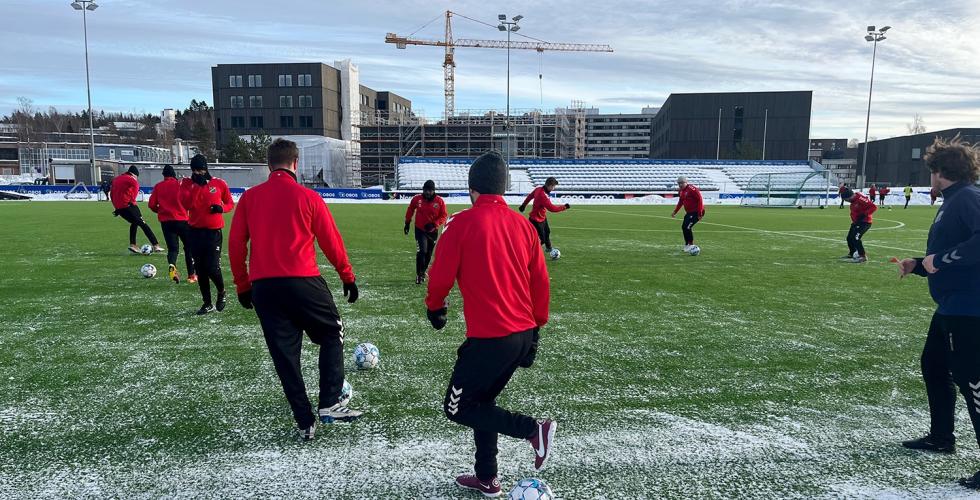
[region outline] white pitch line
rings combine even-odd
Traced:
[[[790,232],[776,231],[710,222],[699,222],[700,224],[717,226],[776,235],[794,237],[799,237],[831,242],[840,244],[842,240],[803,234],[796,232]],[[679,220],[673,217],[645,214],[638,214],[626,212],[616,212],[597,210],[582,210],[588,212],[612,214],[613,215],[624,215],[672,220]],[[870,246],[874,247],[913,253],[922,253],[921,249],[915,250],[884,245],[873,243],[864,243],[865,246]]]

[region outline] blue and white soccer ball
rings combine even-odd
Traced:
[[[544,480],[533,478],[521,479],[511,490],[508,496],[509,500],[552,500],[555,498],[553,492]]]
[[[697,245],[693,245],[689,248],[688,253],[692,256],[697,256],[700,254],[701,250]]]
[[[148,255],[152,254],[153,250],[152,246],[148,244],[144,244],[140,249],[140,253],[144,255]]]
[[[342,387],[342,391],[338,402],[342,406],[347,406],[351,400],[353,395],[352,385],[345,379]]]
[[[561,253],[559,249],[555,248],[553,248],[550,253],[549,255],[552,260],[557,260],[561,257]]]
[[[152,278],[156,276],[157,270],[155,266],[148,263],[143,265],[140,269],[140,274],[145,278]]]
[[[374,345],[370,343],[361,343],[355,347],[353,356],[356,367],[363,370],[376,368],[379,363],[380,359],[380,353],[378,348]]]

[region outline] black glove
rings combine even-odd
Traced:
[[[207,184],[209,177],[209,176],[198,174],[192,174],[191,179],[193,182],[199,185],[203,186]]]
[[[348,303],[354,304],[359,296],[359,291],[357,286],[355,282],[349,283],[343,283],[343,296],[347,297]]]
[[[407,235],[409,234],[410,228],[410,222],[406,221],[404,227],[404,234]]]
[[[447,321],[447,317],[448,309],[445,307],[434,311],[430,310],[427,310],[427,317],[434,329],[439,330],[445,327]]]
[[[526,205],[522,205],[519,207],[519,211],[523,213],[525,211],[526,207]]]
[[[535,360],[539,342],[539,334],[540,328],[538,327],[533,329],[532,336],[532,341],[531,346],[528,352],[524,358],[519,362],[519,366],[526,368],[528,368],[532,366]]]
[[[224,212],[224,210],[222,206],[217,204],[214,204],[210,206],[210,213],[215,214],[219,214]]]
[[[424,226],[424,231],[427,232],[431,233],[436,231],[436,225],[433,223],[429,223]]]
[[[238,295],[238,299],[243,308],[248,309],[253,309],[252,296],[252,292],[250,288],[249,290],[236,294]]]
[[[565,209],[569,209],[570,208],[570,204],[569,203],[565,203],[564,205]]]
[[[912,273],[922,277],[928,277],[929,275],[928,271],[924,268],[923,262],[924,258],[915,258],[916,262],[916,265],[912,272]]]

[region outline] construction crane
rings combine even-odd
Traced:
[[[458,39],[453,39],[452,19],[454,15],[475,21],[482,24],[488,24],[448,10],[445,13],[445,40],[437,40],[413,38],[410,36],[400,36],[394,33],[386,33],[385,43],[395,44],[397,49],[406,49],[408,45],[422,45],[444,47],[444,75],[445,115],[447,119],[454,116],[455,106],[455,70],[456,66],[454,52],[457,47],[500,49],[513,49],[534,50],[540,53],[547,51],[578,52],[614,52],[610,45],[600,44],[555,43],[540,41],[524,41],[508,42],[504,40]]]

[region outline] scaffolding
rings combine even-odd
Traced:
[[[513,145],[512,158],[580,158],[584,156],[584,115],[574,110],[559,110],[547,114],[534,109],[513,111],[509,121],[511,130],[508,135],[506,114],[493,110],[459,110],[454,117],[436,119],[410,114],[394,114],[382,111],[362,113],[359,126],[359,137],[355,142],[360,145],[360,171],[363,185],[387,185],[394,180],[395,167],[400,157],[457,157],[472,158],[491,150],[503,151],[509,135]]]

